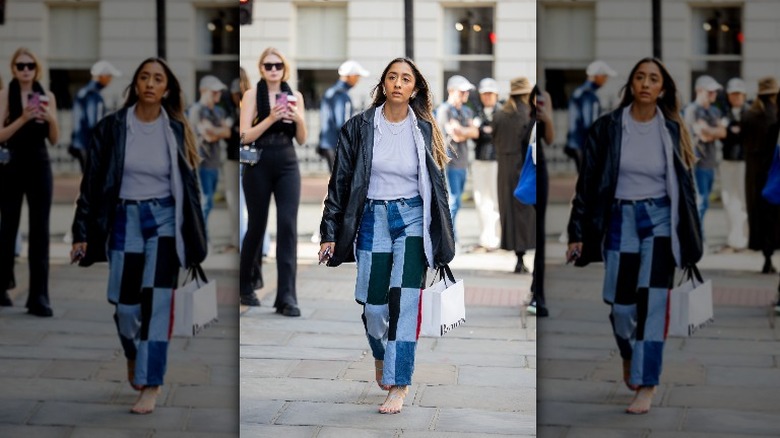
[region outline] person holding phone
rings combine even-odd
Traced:
[[[183,99],[180,83],[162,58],[148,58],[138,66],[126,91],[126,100],[120,110],[105,117],[96,125],[87,152],[87,166],[83,177],[72,227],[73,241],[71,259],[85,267],[97,262],[109,261],[108,299],[115,307],[114,319],[127,363],[128,379],[132,387],[141,392],[130,412],[137,414],[153,413],[165,377],[168,348],[172,324],[174,290],[177,286],[179,268],[194,268],[206,258],[207,246],[197,170],[199,158],[195,137],[183,113]]]
[[[49,263],[49,226],[53,192],[53,178],[46,142],[56,145],[59,135],[55,96],[49,91],[45,90],[39,81],[42,75],[41,65],[36,56],[27,48],[21,47],[16,50],[11,58],[11,71],[13,78],[5,89],[0,90],[0,121],[4,122],[0,130],[0,143],[6,142],[11,155],[8,164],[0,166],[0,306],[11,306],[12,302],[7,291],[13,286],[15,245],[20,220],[23,197],[27,199],[29,214],[29,245],[28,258],[30,281],[26,307],[31,315],[50,318],[53,314],[50,303],[48,285]]]
[[[428,82],[411,59],[395,58],[387,65],[373,91],[374,101],[370,108],[348,120],[340,132],[333,171],[330,178],[321,225],[320,261],[332,267],[355,260],[357,264],[355,299],[363,308],[362,320],[375,363],[375,378],[380,388],[389,392],[379,409],[380,414],[400,413],[413,375],[419,325],[419,309],[420,289],[425,287],[426,268],[442,267],[451,261],[456,251],[445,176],[445,167],[448,160],[444,138],[433,116],[432,98]]]
[[[578,179],[568,227],[569,242],[566,258],[579,266],[604,260],[605,266],[603,300],[611,306],[610,320],[623,364],[623,379],[628,388],[637,393],[625,412],[632,414],[647,414],[660,378],[668,317],[668,292],[673,286],[675,265],[682,268],[695,264],[702,256],[702,240],[693,174],[694,154],[692,142],[681,116],[676,85],[663,63],[655,58],[643,58],[634,66],[622,91],[622,99],[618,109],[596,120],[589,132],[584,146],[582,168]]]
[[[293,140],[304,145],[307,135],[306,123],[303,116],[305,110],[302,94],[291,89],[287,82],[290,76],[290,67],[285,57],[275,48],[269,47],[261,53],[258,64],[261,79],[256,86],[245,92],[241,104],[240,129],[244,144],[254,143],[260,154],[260,160],[253,166],[245,166],[242,181],[248,212],[248,228],[241,248],[240,263],[240,301],[242,305],[259,306],[260,302],[254,291],[253,273],[257,265],[263,263],[260,254],[263,237],[266,231],[271,194],[276,202],[277,226],[277,291],[274,305],[276,312],[284,316],[297,317],[301,314],[297,301],[296,282],[297,248],[297,218],[301,192],[301,177]]]

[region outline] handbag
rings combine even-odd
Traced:
[[[711,280],[704,281],[698,269],[694,264],[683,269],[683,275],[678,286],[669,291],[669,302],[670,314],[668,330],[668,336],[687,337],[691,336],[699,329],[714,321],[713,307],[712,286]]]
[[[217,321],[217,311],[216,282],[207,279],[200,265],[190,268],[182,286],[174,291],[174,303],[173,336],[192,337],[198,334],[205,328]]]
[[[435,337],[443,336],[454,328],[465,323],[465,294],[464,283],[462,279],[456,281],[448,265],[439,268],[432,284],[427,288],[421,290],[420,305],[420,311],[421,321],[418,334],[422,336]]]
[[[534,154],[536,146],[535,133],[536,128],[534,125],[531,135],[532,142],[528,145],[526,156],[514,194],[515,198],[523,204],[536,205],[536,167]]]
[[[245,164],[253,166],[259,162],[261,156],[262,150],[258,150],[255,146],[254,141],[250,144],[244,144],[244,133],[241,133],[240,138],[239,161],[241,164]]]
[[[762,196],[771,204],[780,204],[780,145],[776,145],[771,166],[769,172],[767,181],[762,191]]]
[[[11,151],[2,144],[1,146],[0,144],[0,165],[6,164],[10,162],[11,158]]]

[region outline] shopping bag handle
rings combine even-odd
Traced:
[[[207,278],[200,264],[195,264],[189,268],[184,280],[182,286],[193,280],[198,281],[202,284],[208,283]]]
[[[448,264],[446,264],[438,268],[438,271],[440,278],[445,280],[445,285],[447,280],[449,280],[451,284],[455,284],[457,282],[456,281],[452,272]]]
[[[683,268],[683,274],[678,285],[678,286],[689,279],[695,286],[697,280],[699,285],[705,283],[700,272],[695,264],[691,264]]]

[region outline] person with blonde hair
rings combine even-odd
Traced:
[[[207,251],[205,229],[197,171],[199,160],[195,137],[183,113],[183,98],[180,83],[163,59],[149,57],[138,66],[126,91],[126,99],[122,109],[103,118],[95,128],[87,153],[87,161],[72,228],[73,239],[71,259],[85,267],[97,262],[109,261],[108,301],[115,305],[114,319],[127,362],[128,379],[132,387],[141,392],[130,412],[137,414],[153,413],[165,377],[174,303],[174,290],[177,286],[179,268],[194,268],[205,259]]]
[[[50,215],[53,196],[53,176],[46,141],[55,146],[59,137],[55,95],[41,86],[42,67],[37,57],[28,48],[20,47],[12,54],[10,66],[13,78],[5,89],[0,90],[0,144],[5,143],[10,155],[8,162],[0,165],[0,306],[11,306],[12,302],[7,291],[14,287],[14,264],[16,240],[19,227],[23,198],[26,197],[29,211],[29,243],[28,258],[30,282],[26,307],[31,315],[50,318],[53,314],[50,304],[48,288],[49,267]]]
[[[676,84],[663,63],[655,58],[642,58],[632,69],[625,84],[619,108],[595,121],[585,142],[582,167],[577,183],[568,229],[569,242],[566,257],[578,267],[604,260],[605,270],[602,298],[612,308],[609,317],[621,358],[624,383],[636,394],[625,412],[632,414],[644,414],[649,412],[656,387],[659,383],[663,362],[663,353],[668,323],[668,294],[673,285],[675,266],[688,269],[702,257],[702,239],[693,173],[694,157],[692,142],[680,113]]]
[[[370,108],[348,120],[340,132],[333,171],[330,178],[321,225],[320,261],[332,267],[351,262],[357,262],[355,300],[363,307],[362,320],[375,363],[375,378],[380,388],[389,392],[379,409],[380,414],[400,413],[413,376],[420,319],[419,307],[420,289],[424,287],[426,268],[442,267],[454,258],[455,246],[444,169],[448,159],[444,139],[433,117],[429,84],[411,59],[395,58],[387,65],[373,90],[374,100]]]
[[[301,177],[293,139],[304,145],[307,135],[304,113],[305,108],[302,94],[291,89],[287,82],[291,73],[290,65],[282,53],[274,48],[267,48],[260,54],[258,66],[262,77],[255,87],[245,92],[241,104],[240,129],[243,144],[253,143],[260,154],[256,165],[245,166],[242,180],[248,211],[248,228],[241,248],[240,265],[240,300],[243,305],[259,306],[260,302],[253,291],[257,283],[252,277],[258,263],[262,263],[260,256],[262,240],[266,230],[272,194],[276,204],[277,224],[277,291],[274,306],[277,313],[285,316],[298,317],[301,313],[297,303],[296,280],[297,250],[297,218],[301,192]]]

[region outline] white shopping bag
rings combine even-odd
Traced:
[[[175,290],[173,336],[193,337],[206,327],[217,320],[216,282],[207,280],[202,269],[199,265],[189,270],[183,286]]]
[[[688,337],[707,324],[714,321],[712,289],[712,280],[703,281],[701,275],[695,265],[683,271],[683,279],[682,283],[670,291],[669,303],[670,309],[670,318],[668,332],[668,336]]]
[[[426,289],[421,290],[421,317],[420,336],[441,337],[457,326],[465,323],[465,296],[464,283],[462,279],[456,281],[449,267],[445,265],[438,272],[439,280]]]

